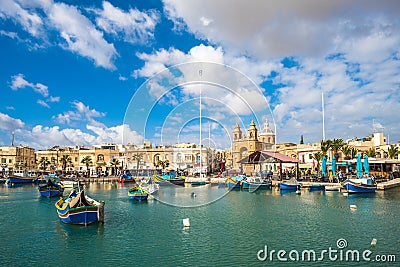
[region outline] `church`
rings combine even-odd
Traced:
[[[233,131],[232,155],[233,161],[233,169],[240,169],[240,164],[237,162],[239,161],[248,155],[256,151],[263,150],[270,150],[274,148],[275,142],[275,135],[274,131],[270,127],[269,122],[266,120],[263,128],[259,133],[254,120],[252,120],[247,131],[247,136],[243,133],[238,123],[237,122]]]

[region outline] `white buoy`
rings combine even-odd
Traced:
[[[301,194],[301,191],[300,190],[296,190],[295,194],[296,193],[297,194]]]
[[[371,246],[374,247],[375,247],[377,243],[377,239],[375,238],[373,238],[371,242]]]
[[[355,205],[350,205],[350,209],[353,210],[357,210],[357,206]]]
[[[348,196],[348,194],[349,193],[345,192],[344,191],[343,196]]]
[[[190,223],[189,218],[185,218],[184,220],[183,218],[183,226],[186,227],[190,227]]]

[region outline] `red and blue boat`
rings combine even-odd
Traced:
[[[63,223],[70,224],[86,225],[91,224],[97,222],[104,222],[104,200],[101,203],[85,195],[84,191],[77,192],[74,190],[72,190],[67,199],[60,198],[55,204],[57,209],[57,213],[60,219]]]

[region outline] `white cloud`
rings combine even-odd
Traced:
[[[37,99],[37,103],[42,106],[47,108],[51,108],[50,107],[44,100],[39,99],[38,101]]]
[[[17,90],[21,88],[29,87],[33,89],[35,92],[40,94],[45,97],[47,97],[49,93],[48,91],[48,87],[40,83],[33,84],[33,83],[26,81],[23,74],[19,74],[12,76],[11,87],[13,90]]]
[[[126,41],[132,43],[146,43],[148,39],[154,38],[154,30],[159,18],[158,14],[154,11],[141,12],[136,9],[131,9],[127,12],[125,12],[121,9],[112,5],[112,4],[104,0],[102,10],[95,10],[95,12],[98,16],[96,19],[97,26],[106,32],[117,37],[122,37]]]
[[[208,0],[196,1],[164,0],[164,8],[167,15],[177,24],[179,29],[186,28],[200,38],[206,39],[215,44],[222,45],[225,49],[264,58],[283,57],[292,55],[321,56],[335,48],[337,40],[344,40],[351,36],[362,38],[368,36],[368,29],[374,27],[375,23],[371,18],[375,18],[384,13],[387,20],[398,24],[398,16],[400,9],[397,0],[389,0],[385,1],[373,0],[366,2],[362,0],[349,1],[341,0],[328,2],[324,1],[305,0],[299,1],[284,0],[278,1],[267,1],[251,0],[247,1],[229,0]],[[390,29],[395,25],[385,25]]]
[[[36,13],[32,10],[26,9],[21,6],[21,4],[16,1],[10,0],[2,0],[0,3],[0,18],[10,18],[14,21],[18,23],[23,27],[25,31],[29,32],[33,36],[38,37],[43,26],[43,21],[41,17]]]
[[[124,134],[124,141],[129,140],[130,143],[140,144],[143,142],[143,138],[134,131],[132,131],[127,127],[123,125],[108,128],[106,127],[98,127],[87,125],[89,132],[85,132],[80,129],[70,128],[61,129],[59,126],[48,127],[48,126],[37,125],[30,129],[20,129],[16,130],[16,142],[23,142],[24,145],[27,145],[36,149],[46,149],[56,145],[63,146],[70,146],[83,145],[87,147],[104,143],[111,143],[122,144]]]
[[[48,17],[52,25],[60,32],[60,36],[65,40],[66,44],[65,48],[72,51],[76,52],[81,55],[88,58],[93,59],[96,65],[109,69],[115,69],[115,66],[112,61],[115,56],[117,56],[117,52],[113,44],[108,43],[103,37],[102,32],[98,31],[89,19],[83,15],[81,13],[76,7],[64,4],[65,3],[54,3],[48,11]]]
[[[13,118],[6,114],[2,113],[0,113],[0,129],[5,130],[14,130],[20,128],[22,128],[26,125],[19,119],[17,119]]]
[[[90,107],[79,101],[75,101],[71,103],[73,104],[72,105],[75,110],[73,111],[68,111],[53,117],[53,119],[60,123],[70,124],[73,121],[86,121],[93,125],[102,125],[102,124],[98,122],[93,118],[98,118],[103,117],[107,114],[103,112],[100,112],[94,109],[90,109]]]
[[[37,39],[32,41],[48,43],[55,42],[63,48],[93,60],[95,65],[108,69],[116,69],[113,61],[118,54],[113,44],[107,42],[103,37],[103,33],[97,29],[95,25],[74,6],[63,3],[56,3],[51,0],[34,0],[30,1],[22,0],[5,0],[0,2],[0,18],[13,20],[21,25],[23,29]],[[63,41],[49,41],[47,31],[56,30]]]

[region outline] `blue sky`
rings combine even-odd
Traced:
[[[40,0],[2,0],[0,6],[0,145],[11,145],[11,132],[15,130],[15,144],[21,144],[40,149],[55,146],[93,145],[108,142],[140,144],[145,138],[157,144],[171,144],[190,141],[199,143],[199,89],[203,90],[203,142],[208,142],[208,131],[214,146],[224,148],[230,145],[228,133],[237,121],[245,129],[253,117],[260,126],[266,118],[276,130],[278,142],[298,142],[303,134],[305,142],[318,142],[322,137],[321,93],[324,92],[325,106],[326,137],[346,139],[370,135],[374,128],[383,130],[391,143],[400,141],[399,121],[400,25],[400,5],[397,0],[339,1],[326,2],[308,0],[294,1],[232,1],[228,0],[182,1],[175,0],[153,1],[62,1]],[[205,73],[200,77],[199,68]]]

